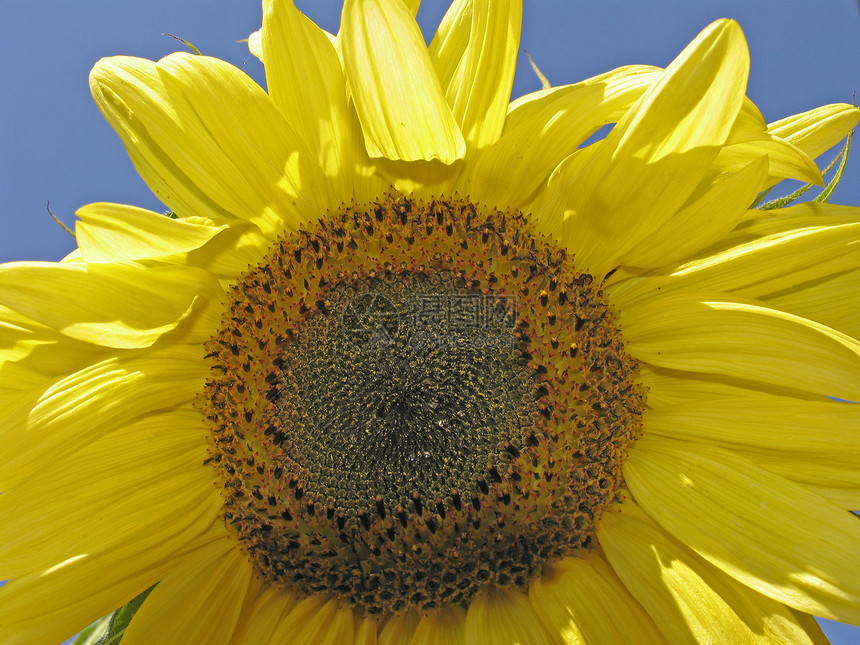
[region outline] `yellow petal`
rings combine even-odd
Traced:
[[[79,209],[76,213],[80,220],[75,225],[76,238],[83,258],[86,262],[107,263],[124,260],[134,260],[163,257],[187,252],[202,246],[226,228],[225,224],[214,226],[186,222],[136,207],[109,203],[93,203]]]
[[[764,298],[769,305],[819,322],[856,338],[860,338],[860,318],[855,307],[845,305],[850,302],[854,302],[855,294],[860,294],[860,267],[853,270],[827,277],[827,278],[791,291]]]
[[[377,645],[378,622],[376,617],[365,615],[361,619],[356,626],[355,632],[354,645]]]
[[[698,557],[663,531],[631,501],[620,505],[621,512],[605,513],[598,530],[598,536],[611,565],[629,590],[647,610],[670,643],[813,643],[788,607],[736,582]]]
[[[166,258],[166,261],[180,263],[203,269],[215,276],[226,292],[239,276],[263,261],[272,244],[272,240],[261,232],[256,226],[247,221],[236,220],[204,246],[190,251],[183,255]]]
[[[768,179],[764,187],[769,187],[785,178],[789,178],[821,185],[823,181],[820,171],[812,158],[792,143],[770,133],[762,115],[756,106],[747,98],[733,126],[728,140],[714,161],[714,166],[719,170],[726,172],[736,172],[754,160],[766,155],[768,162]]]
[[[39,323],[7,307],[0,305],[0,393],[32,388],[53,378],[78,369],[83,365],[97,361],[97,356],[106,350],[102,346],[74,340],[63,335],[57,330]]]
[[[469,43],[472,20],[473,0],[453,0],[443,17],[431,42],[428,49],[428,54],[434,67],[441,86],[445,93],[452,82]]]
[[[314,192],[313,198],[325,206],[329,201],[320,169],[263,90],[238,70],[216,59],[174,53],[159,63],[128,57],[101,59],[91,72],[90,83],[95,102],[123,140],[138,171],[156,195],[174,211],[185,217],[236,218],[251,220],[268,233],[295,228],[306,218],[317,215],[311,203],[299,197],[301,191]]]
[[[169,410],[192,401],[207,377],[207,365],[202,361],[200,347],[176,346],[163,350],[123,353],[54,380],[32,391],[22,390],[17,400],[0,410],[0,438],[4,444],[0,474],[0,490],[5,490],[58,456],[71,453],[116,429],[135,421],[137,417],[161,410]]]
[[[727,448],[766,469],[798,482],[837,487],[860,487],[860,416],[854,404],[804,401],[750,391],[740,396],[715,398],[704,396],[697,402],[653,408],[645,411],[643,421],[649,433],[675,439],[700,442]]]
[[[4,490],[0,498],[0,511],[6,519],[0,529],[0,549],[1,575],[8,577],[45,569],[83,553],[88,554],[153,537],[144,527],[162,522],[179,507],[190,513],[210,496],[214,482],[212,469],[202,466],[207,452],[206,436],[199,414],[190,408],[184,411],[157,415],[129,425],[95,441],[81,450],[44,461],[33,476]],[[210,522],[216,519],[217,507],[211,509]],[[185,495],[175,495],[178,490],[190,491]],[[153,553],[161,547],[152,541]]]
[[[855,516],[832,505],[807,489],[759,468],[753,463],[726,450],[704,445],[647,436],[639,440],[629,454],[624,466],[624,476],[639,505],[666,531],[732,577],[766,595],[801,611],[845,622],[860,623],[860,560],[857,555],[860,526]]]
[[[253,55],[265,64],[262,41],[263,39],[262,28],[248,35],[248,48],[251,54]]]
[[[205,643],[213,645],[233,643],[233,634],[250,584],[253,571],[247,557],[233,540],[226,539],[215,543],[186,558],[165,577],[147,598],[132,620],[122,639],[126,645],[161,643]]]
[[[860,263],[860,246],[856,243],[860,225],[860,208],[808,202],[780,210],[778,217],[765,217],[746,221],[707,254],[679,266],[652,273],[647,277],[630,279],[609,288],[610,297],[620,309],[628,308],[639,302],[679,291],[722,291],[736,293],[748,297],[766,299],[773,295],[789,293],[798,288],[856,268]],[[827,291],[833,298],[844,302],[844,293]]]
[[[533,605],[543,622],[560,641],[567,644],[607,643],[630,644],[666,643],[655,624],[604,561],[600,557],[586,554],[582,557],[567,557],[547,568],[541,576],[533,581],[529,593]]]
[[[440,53],[451,56],[457,60],[433,61],[436,68],[453,69],[453,74],[439,77],[449,105],[469,148],[479,149],[498,140],[504,124],[515,70],[522,18],[522,0],[504,0],[500,2],[472,1],[468,14],[459,7],[453,7],[448,11],[457,17],[469,17],[468,23],[463,19],[437,35],[430,47],[431,58]],[[444,43],[445,38],[457,41],[453,46]]]
[[[46,580],[39,575],[10,581],[0,589],[0,598],[4,606],[0,609],[0,617],[3,621],[3,645],[31,645],[35,643],[63,643],[85,629],[89,625],[131,600],[157,582],[170,569],[170,564],[162,562],[134,572],[126,572],[121,581],[100,581],[98,588],[94,585],[89,588],[90,595],[81,595],[81,584],[63,584],[63,580],[51,579],[51,595],[42,593],[47,587]],[[28,600],[26,607],[38,607],[39,615],[34,618],[22,618],[8,612],[17,597]],[[123,563],[114,559],[98,563],[102,567],[121,567]],[[103,578],[102,570],[97,569],[89,573],[93,578]],[[58,596],[62,599],[60,607],[56,606]]]
[[[297,604],[279,625],[271,639],[271,643],[289,643],[297,645],[341,645],[353,642],[354,635],[354,620],[352,607],[342,606],[338,600],[320,595],[314,595],[306,598]]]
[[[860,487],[848,488],[840,488],[824,486],[820,486],[813,484],[805,484],[805,487],[826,499],[836,506],[845,510],[856,511],[860,510]]]
[[[169,332],[183,333],[187,342],[201,342],[209,338],[219,322],[224,293],[211,274],[194,268],[166,266],[144,268],[122,265],[89,265],[78,263],[19,262],[0,265],[0,303],[71,338],[109,347],[124,348],[138,348],[150,346]]]
[[[647,233],[667,221],[688,198],[704,176],[719,148],[726,140],[744,97],[749,61],[748,50],[742,33],[736,22],[723,20],[710,25],[687,47],[612,131],[590,163],[573,175],[557,195],[549,195],[552,202],[539,222],[540,228],[559,237],[562,245],[576,253],[578,267],[601,278],[617,264],[617,260]]]
[[[549,645],[555,641],[550,635],[526,595],[517,590],[488,587],[473,597],[468,607],[465,625],[466,643],[473,645]]]
[[[292,0],[280,1],[268,0],[264,2],[262,44],[268,89],[273,101],[287,117],[297,132],[301,133],[310,149],[318,152],[319,163],[328,180],[333,184],[334,204],[353,199],[352,150],[354,134],[350,126],[344,74],[335,48],[325,33],[296,8]]]
[[[392,187],[398,192],[429,201],[440,195],[449,195],[453,193],[452,185],[461,170],[463,162],[457,161],[447,166],[438,160],[428,161],[394,161],[386,159],[376,159],[375,164],[375,171],[388,189]],[[373,198],[378,199],[381,192]]]
[[[768,179],[763,188],[769,187],[784,179],[791,179],[823,186],[823,179],[820,171],[812,159],[798,148],[788,142],[764,133],[761,138],[755,141],[731,144],[723,147],[714,162],[714,167],[721,171],[732,172],[738,171],[753,160],[766,156],[768,160]]]
[[[386,620],[379,633],[378,638],[378,645],[410,645],[419,622],[419,615],[414,611],[407,611],[407,612],[389,616]]]
[[[631,355],[652,365],[673,369],[722,375],[740,381],[751,381],[851,400],[860,400],[860,342],[818,323],[764,306],[761,302],[715,294],[667,296],[621,312],[621,324]]]
[[[466,612],[460,605],[450,605],[422,616],[416,628],[410,645],[460,645],[465,642],[465,628]]]
[[[677,214],[643,239],[620,259],[621,264],[636,267],[665,266],[678,262],[723,239],[740,221],[762,186],[767,175],[768,163],[766,156],[761,156],[737,172],[722,174],[709,184],[702,194],[694,195],[691,202],[680,210]]]
[[[15,645],[30,645],[35,642],[61,642],[135,597],[159,581],[187,554],[225,536],[223,523],[216,521],[219,527],[213,527],[213,518],[222,504],[216,489],[205,492],[209,500],[200,498],[197,505],[177,508],[154,523],[140,527],[150,534],[138,533],[137,539],[123,542],[119,547],[98,549],[90,553],[80,553],[43,571],[39,570],[22,577],[12,579],[0,589],[0,622],[3,626],[3,642]]]
[[[32,391],[45,388],[52,379],[32,370],[28,369],[13,361],[6,361],[0,365],[0,377],[2,377],[0,389],[0,417],[5,417],[9,409],[15,408],[20,399],[23,392]]]
[[[798,147],[810,157],[815,158],[835,145],[846,137],[860,120],[860,108],[846,104],[832,104],[817,108],[768,124],[768,132]]]
[[[524,208],[558,165],[602,125],[616,122],[660,75],[661,69],[643,66],[630,66],[617,69],[579,83],[535,92],[518,99],[511,104],[502,134],[497,142],[466,159],[466,164],[456,189],[462,194],[469,194],[474,200],[498,206]]]
[[[411,13],[401,0],[348,0],[344,3],[340,35],[342,41],[345,70],[365,138],[365,145],[370,156],[409,161],[437,159],[448,165],[465,155],[465,143],[439,84],[420,31]]]
[[[831,645],[829,640],[822,630],[820,625],[812,615],[792,609],[792,614],[797,622],[806,632],[807,636],[814,645]]]
[[[112,57],[98,60],[90,75],[90,87],[94,100],[105,118],[120,136],[133,163],[141,176],[156,196],[172,210],[185,216],[220,217],[228,220],[238,216],[229,211],[230,204],[223,205],[215,201],[221,193],[220,188],[210,197],[207,191],[215,182],[205,176],[195,164],[199,151],[185,150],[190,145],[199,143],[185,140],[185,130],[176,109],[171,105],[162,81],[159,77],[153,61],[130,57]]]
[[[420,0],[401,0],[413,16],[414,17],[417,13],[419,9],[420,5]]]
[[[211,177],[227,182],[219,192],[227,191],[231,200],[241,200],[234,212],[244,204],[244,218],[254,222],[265,232],[280,232],[286,226],[287,230],[295,230],[297,224],[321,216],[330,208],[339,204],[332,196],[316,155],[299,134],[295,125],[279,111],[264,90],[240,70],[217,58],[178,53],[162,58],[156,66],[167,93],[189,130],[195,146],[212,142],[213,159],[195,159]],[[198,157],[206,151],[197,149]],[[216,169],[214,164],[225,164]]]
[[[275,630],[297,603],[297,593],[284,591],[278,587],[266,585],[261,593],[254,601],[250,608],[243,612],[237,626],[234,638],[236,645],[258,645],[270,643]]]
[[[672,370],[648,365],[642,365],[637,379],[647,388],[648,407],[658,407],[691,403],[710,398],[741,398],[750,394],[749,382],[732,382],[717,376],[704,373],[694,373],[687,371]],[[769,392],[789,400],[823,402],[832,401],[829,397],[801,391],[788,392],[776,387],[771,388],[761,387],[757,384],[757,391]]]

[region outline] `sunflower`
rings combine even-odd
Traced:
[[[768,125],[745,95],[749,58],[740,26],[727,19],[710,24],[666,69],[634,65],[510,101],[522,12],[520,1],[456,0],[428,48],[414,19],[415,0],[346,0],[338,36],[326,34],[286,1],[271,1],[250,47],[264,61],[268,92],[223,60],[177,52],[157,62],[127,57],[103,58],[91,72],[92,95],[170,217],[129,206],[97,202],[79,210],[78,251],[58,263],[13,263],[0,266],[0,416],[4,448],[0,476],[0,628],[4,644],[54,644],[136,598],[123,643],[434,643],[822,642],[813,614],[860,625],[860,521],[860,418],[850,401],[860,401],[860,329],[853,305],[860,291],[860,210],[813,201],[764,211],[749,208],[761,193],[785,178],[822,183],[814,158],[850,133],[860,109],[833,104]]]

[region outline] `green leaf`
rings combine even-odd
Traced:
[[[153,588],[154,586],[139,595],[122,607],[94,623],[78,635],[72,645],[118,645],[122,638],[131,620]]]
[[[96,645],[107,631],[111,614],[100,619],[81,632],[73,642],[72,645]]]

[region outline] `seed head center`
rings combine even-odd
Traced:
[[[309,593],[333,593],[371,613],[433,608],[467,600],[486,584],[524,587],[546,562],[592,545],[595,522],[619,492],[622,460],[639,431],[644,397],[634,378],[636,363],[625,354],[613,315],[589,275],[577,273],[565,252],[535,233],[524,215],[483,209],[458,199],[425,203],[394,194],[376,204],[349,207],[308,229],[277,241],[264,263],[239,278],[223,326],[210,343],[212,374],[199,399],[212,428],[211,456],[225,483],[224,521],[269,582]]]

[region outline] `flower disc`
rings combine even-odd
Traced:
[[[618,494],[625,450],[639,434],[643,395],[634,381],[635,361],[625,354],[614,317],[589,274],[577,273],[565,252],[535,233],[523,214],[484,209],[458,198],[428,203],[391,195],[378,203],[352,206],[278,242],[261,265],[245,274],[233,288],[230,312],[210,344],[212,376],[200,398],[212,428],[211,460],[218,465],[227,493],[224,518],[265,579],[307,593],[332,592],[372,613],[431,608],[468,600],[485,585],[525,587],[546,562],[591,545],[597,519]]]

